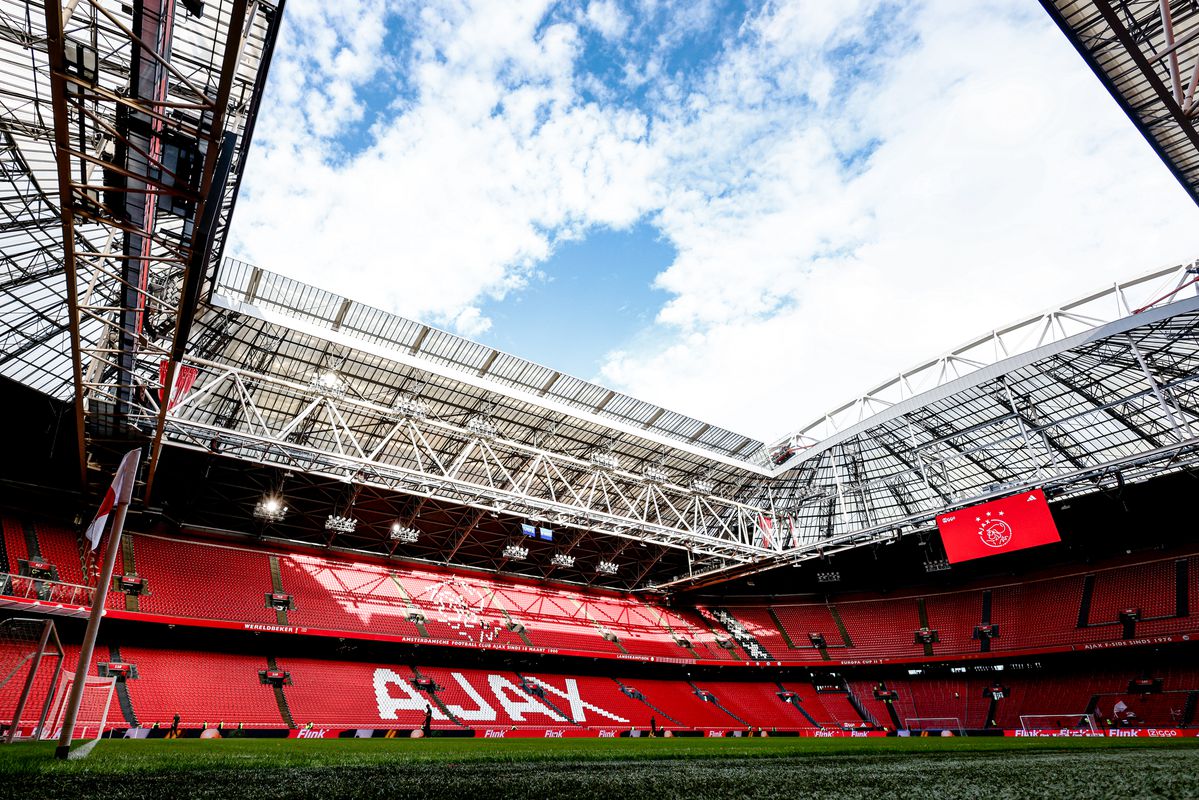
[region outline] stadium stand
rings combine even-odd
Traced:
[[[753,683],[718,681],[699,681],[697,685],[712,692],[719,699],[721,704],[742,719],[754,725],[787,729],[809,729],[817,726],[805,716],[791,703],[784,701],[779,695],[784,691],[778,684],[757,682]]]
[[[737,718],[720,706],[720,696],[713,694],[716,703],[702,699],[695,686],[685,682],[655,679],[639,679],[628,684],[645,695],[647,701],[684,726],[698,728],[720,728],[725,729],[743,727],[750,723]]]
[[[954,656],[981,652],[980,641],[974,637],[975,627],[983,622],[984,593],[990,591],[990,623],[999,626],[999,636],[990,642],[990,652],[1025,651],[1122,639],[1123,631],[1118,618],[1121,611],[1135,607],[1143,614],[1135,629],[1139,635],[1194,630],[1195,614],[1178,615],[1178,561],[1184,561],[1189,598],[1198,590],[1196,556],[1110,566],[1087,573],[1075,572],[1018,583],[931,594],[914,594],[885,598],[848,597],[828,603],[741,603],[724,606],[761,640],[768,642],[786,661],[825,661],[809,637],[819,633],[825,641],[828,660],[872,658],[917,660],[924,656]],[[915,631],[926,626],[937,635],[927,651],[915,639]],[[1058,609],[1053,615],[1043,614],[1044,608]]]
[[[138,534],[130,537],[126,555],[148,588],[133,608],[117,590],[108,593],[108,608],[178,618],[269,625],[278,623],[345,634],[512,650],[531,648],[666,661],[698,659],[719,662],[754,660],[727,630],[712,631],[725,614],[774,660],[812,664],[864,659],[917,660],[978,654],[983,648],[974,630],[983,620],[984,597],[989,598],[989,620],[1000,632],[988,645],[995,654],[1026,652],[1123,639],[1128,631],[1118,619],[1124,609],[1138,608],[1137,636],[1193,631],[1196,621],[1189,598],[1199,594],[1199,556],[1165,557],[1011,584],[881,598],[849,596],[825,603],[775,601],[673,609],[648,603],[643,599],[412,568],[394,569],[387,565],[328,556]],[[65,582],[84,582],[77,537],[65,528],[6,517],[3,521],[5,552],[12,566],[28,556],[31,536]],[[291,606],[277,613],[267,598],[274,591],[289,596]],[[915,633],[927,626],[936,641],[920,644]],[[813,646],[811,636],[819,635],[824,647]],[[1052,606],[1059,612],[1046,616],[1040,610]]]
[[[266,554],[253,550],[144,535],[133,537],[138,573],[148,580],[149,592],[141,598],[141,612],[205,619],[271,623],[276,619],[273,611],[266,606],[265,598],[272,588],[269,562]]]
[[[609,677],[580,676],[568,678],[560,675],[552,675],[523,673],[529,680],[565,693],[571,688],[566,681],[573,681],[578,694],[587,701],[626,721],[629,726],[650,727],[652,719],[658,727],[672,727],[671,721],[663,716],[655,716],[655,710],[644,701],[631,697],[623,692],[618,682]],[[573,716],[574,721],[593,726],[605,726],[621,723],[617,720],[583,707],[581,716]],[[550,691],[549,697],[567,714],[571,713],[568,702],[564,702],[560,696]]]
[[[423,723],[426,708],[436,705],[431,698],[416,688],[416,677],[411,669],[397,665],[382,665],[352,662],[336,662],[305,658],[287,658],[278,660],[278,668],[288,673],[289,678],[282,690],[296,724],[303,725],[310,723],[321,726],[360,727],[364,728],[390,726],[417,728]],[[439,708],[434,708],[433,728],[453,728],[457,725]]]
[[[80,538],[77,534],[63,527],[38,521],[32,525],[39,545],[42,558],[54,565],[61,581],[79,585],[85,583],[82,566]]]
[[[122,660],[137,666],[138,677],[127,682],[130,697],[139,719],[148,725],[156,721],[169,721],[176,712],[181,716],[181,727],[215,726],[223,722],[227,727],[274,728],[286,727],[286,720],[282,717],[271,687],[261,682],[259,671],[268,668],[267,660],[262,656],[179,650],[164,650],[141,647],[122,647]]]
[[[5,549],[8,559],[6,570],[14,574],[18,573],[18,565],[20,560],[27,559],[29,555],[28,547],[21,522],[13,518],[5,517],[3,521],[3,534]]]
[[[1173,617],[1176,611],[1175,584],[1176,567],[1173,559],[1098,572],[1095,577],[1087,623],[1091,625],[1118,624],[1120,612],[1126,609],[1139,609],[1143,618]]]

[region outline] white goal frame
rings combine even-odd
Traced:
[[[904,721],[905,728],[910,731],[947,730],[954,731],[954,735],[963,737],[967,735],[959,717],[906,717]],[[927,724],[929,723],[942,723],[940,724]]]
[[[21,732],[25,714],[31,711],[38,714],[38,719],[32,730],[32,738],[37,738],[45,723],[53,702],[65,654],[53,621],[49,619],[37,619],[16,617],[0,621],[0,627],[24,624],[30,628],[40,628],[36,639],[29,638],[30,647],[6,675],[0,675],[0,689],[5,689],[14,680],[19,681],[9,689],[20,689],[7,733],[0,738],[0,742],[11,743],[21,738]],[[48,687],[38,709],[31,707],[31,700],[35,705],[41,697],[35,695],[37,680],[51,666],[45,663],[48,658],[54,659]],[[22,680],[18,676],[22,669],[28,665],[28,671]]]
[[[58,739],[75,678],[76,673],[63,671],[55,695],[53,714],[40,732],[41,739]],[[103,710],[93,740],[101,738],[107,727],[107,720],[111,708],[117,680],[115,675],[103,677],[84,675],[84,698],[89,690],[99,690],[103,697]],[[78,736],[72,730],[72,739],[88,739],[92,721],[81,722],[77,719],[74,726]]]
[[[1096,724],[1094,713],[1082,712],[1061,714],[1032,714],[1020,715],[1021,730],[1025,731],[1034,730],[1044,730],[1048,731],[1061,730],[1088,730],[1092,733],[1099,734],[1100,730]],[[1053,720],[1054,725],[1047,727],[1035,724],[1035,720]],[[1063,726],[1056,723],[1067,720],[1076,720],[1075,724]]]

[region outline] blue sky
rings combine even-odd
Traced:
[[[540,274],[523,290],[504,300],[490,300],[482,305],[482,312],[493,324],[480,338],[493,346],[574,375],[592,376],[598,373],[613,343],[651,325],[667,293],[653,287],[654,277],[669,266],[677,253],[652,225],[644,221],[624,231],[601,229],[589,232],[583,240],[560,244],[539,269]]]
[[[712,0],[440,0],[339,4],[290,0],[234,230],[233,255],[753,436],[774,439],[902,369],[979,333],[1117,280],[1194,256],[1179,230],[1194,229],[1199,213],[1033,0],[801,0],[741,3]]]

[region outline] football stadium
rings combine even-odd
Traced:
[[[285,10],[283,0],[0,0],[0,384],[8,429],[0,476],[0,789],[2,797],[746,796],[1199,796],[1199,264],[1129,264],[1125,280],[1029,304],[1046,309],[942,351],[772,441],[760,441],[231,256],[226,249]],[[1193,201],[1199,202],[1199,6],[1190,1],[1041,0],[1044,12]]]

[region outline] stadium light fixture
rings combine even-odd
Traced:
[[[479,414],[468,419],[466,427],[472,432],[476,434],[482,438],[489,439],[495,438],[498,434],[498,430],[493,421],[487,415]]]
[[[645,482],[653,484],[663,484],[668,482],[669,476],[665,469],[659,466],[652,466],[645,469],[643,475]]]
[[[575,563],[575,557],[564,553],[557,553],[551,558],[551,562],[554,566],[568,568],[573,567]]]
[[[324,370],[317,374],[312,383],[315,388],[324,393],[339,396],[345,394],[347,386],[345,381],[335,370]]]
[[[332,514],[328,516],[325,523],[325,529],[333,532],[351,534],[356,530],[357,520],[351,517]]]
[[[602,560],[597,563],[596,571],[602,574],[613,575],[618,573],[619,565],[614,562]]]
[[[405,544],[410,544],[415,543],[419,540],[420,532],[416,529],[412,527],[403,525],[398,522],[396,522],[391,525],[389,536],[390,540]]]
[[[286,515],[288,509],[282,498],[275,495],[266,495],[256,504],[254,512],[254,516],[260,519],[270,522],[278,522],[283,520]]]
[[[596,450],[590,456],[590,461],[594,470],[608,472],[616,471],[620,466],[618,457],[610,451],[606,450]]]
[[[518,561],[522,561],[526,559],[528,555],[529,549],[515,544],[508,544],[503,551],[503,556],[508,559]]]
[[[927,561],[924,564],[924,568],[927,573],[931,573],[947,571],[951,569],[951,566],[947,559],[936,559]]]
[[[817,579],[818,583],[838,583],[841,579],[840,571],[826,571],[817,573]]]

